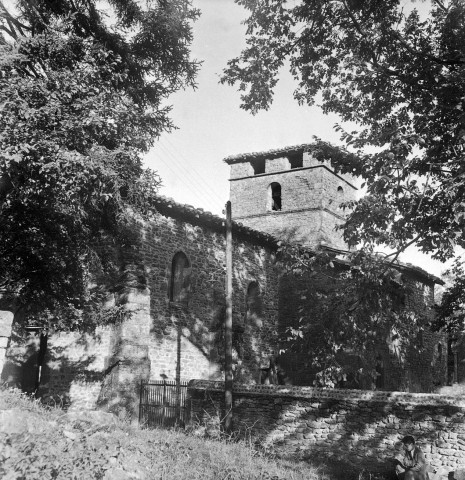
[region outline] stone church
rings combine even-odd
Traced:
[[[16,323],[12,312],[2,311],[0,318],[0,371],[4,382],[78,408],[124,409],[133,416],[137,410],[140,381],[157,380],[221,379],[223,375],[223,324],[225,312],[225,219],[187,205],[160,196],[157,201],[157,213],[149,222],[134,218],[141,237],[138,253],[131,261],[139,282],[126,285],[109,295],[109,303],[124,305],[131,315],[119,324],[99,328],[92,334],[65,333],[49,335],[47,339],[39,332],[26,330]],[[312,385],[314,374],[310,367],[311,351],[292,355],[280,354],[283,332],[295,319],[295,285],[285,277],[277,260],[278,241],[297,242],[311,249],[326,248],[336,253],[346,250],[341,234],[334,228],[345,219],[340,204],[356,198],[356,181],[348,175],[337,175],[331,167],[331,158],[322,163],[312,156],[313,145],[308,144],[264,152],[229,157],[224,160],[231,167],[230,186],[233,220],[233,354],[235,380],[244,383],[278,382],[299,385]],[[421,340],[424,348],[421,354],[413,355],[407,364],[398,364],[386,342],[379,351],[380,383],[360,387],[419,392],[430,392],[447,383],[447,341],[442,334],[425,332]],[[441,281],[420,268],[409,265],[398,265],[399,272],[415,286],[410,303],[429,318],[434,300],[434,286]],[[298,288],[316,291],[321,286],[309,279]],[[269,376],[279,363],[280,378]]]

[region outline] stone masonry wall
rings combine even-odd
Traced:
[[[100,394],[105,370],[108,366],[110,348],[110,344],[113,338],[113,328],[98,328],[93,334],[61,333],[50,335],[48,342],[47,352],[41,374],[41,382],[39,392],[46,402],[61,406],[82,409],[95,408]],[[34,391],[38,373],[37,356],[39,348],[39,336],[35,333],[25,334],[19,326],[15,326],[11,335],[10,345],[7,352],[6,361],[2,373],[2,381],[30,393]]]
[[[465,402],[456,398],[444,395],[322,389],[306,387],[260,386],[250,386],[235,384],[233,398],[233,429],[240,434],[250,436],[259,443],[275,451],[279,456],[303,459],[318,456],[343,460],[359,467],[381,471],[394,471],[392,460],[401,453],[401,439],[406,435],[413,435],[425,454],[428,464],[438,475],[434,478],[447,479],[449,473],[465,468]],[[218,420],[224,413],[224,384],[220,382],[211,382],[196,380],[190,383],[189,388],[192,421],[207,424],[212,428],[218,427]]]
[[[14,316],[13,312],[4,310],[0,310],[0,372],[2,371],[5,358],[6,352],[11,334],[11,328]]]
[[[294,241],[314,246],[322,240],[336,248],[345,248],[340,232],[335,231],[335,226],[342,223],[344,213],[339,204],[355,199],[356,189],[341,176],[335,175],[328,165],[313,161],[307,167],[277,171],[274,167],[268,173],[237,178],[232,176],[230,186],[230,192],[233,219],[249,227],[275,235],[287,241]],[[269,196],[269,185],[275,181],[281,185],[282,210],[278,211],[271,211]],[[274,159],[274,163],[283,159]],[[235,167],[241,164],[231,165]]]
[[[326,209],[314,208],[303,208],[292,211],[271,211],[263,214],[236,218],[236,220],[252,228],[270,233],[287,242],[292,242],[304,244],[313,247],[319,246],[320,244],[329,245],[335,248],[345,249],[346,247],[339,232],[335,230],[336,225],[342,224],[343,219],[340,215]]]
[[[117,305],[124,305],[131,315],[120,324],[98,330],[93,334],[62,333],[49,336],[39,393],[51,401],[75,408],[103,408],[136,419],[138,408],[140,382],[154,380],[188,380],[192,378],[221,379],[223,360],[223,328],[225,309],[224,283],[225,271],[225,246],[224,227],[218,217],[206,216],[193,209],[182,209],[174,203],[162,202],[159,212],[151,222],[135,221],[135,231],[140,232],[140,242],[133,252],[126,255],[122,270],[137,278],[137,282],[122,286],[113,296]],[[260,369],[269,365],[269,359],[277,350],[278,271],[274,261],[274,248],[256,236],[252,238],[239,227],[233,232],[234,290],[234,326],[233,338],[235,379],[255,383],[260,378]],[[26,335],[19,324],[13,327],[2,375],[3,381],[33,391],[37,376],[38,335]],[[181,307],[170,301],[170,290],[173,256],[182,250],[190,262],[190,288],[188,302]],[[247,318],[246,294],[248,286],[251,281],[258,283],[262,308],[258,315]],[[162,214],[163,209],[172,209],[168,214]]]
[[[225,275],[225,244],[224,233],[205,228],[200,225],[160,215],[144,229],[144,263],[148,268],[148,284],[151,294],[151,307],[152,327],[149,333],[149,354],[151,362],[150,379],[158,380],[162,378],[188,380],[198,377],[215,379],[221,377],[223,361],[223,326],[225,311],[224,283]],[[257,382],[261,364],[269,362],[269,356],[275,353],[277,348],[278,271],[273,262],[273,249],[254,244],[243,237],[233,234],[234,241],[233,252],[233,324],[235,328],[233,335],[235,377],[247,382]],[[174,255],[181,250],[189,260],[191,267],[189,300],[184,309],[170,303],[169,292],[171,277],[171,263]],[[262,310],[258,318],[246,319],[246,296],[248,285],[253,281],[259,284]]]

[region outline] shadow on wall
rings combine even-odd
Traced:
[[[341,275],[348,267],[335,261],[329,266],[316,259],[310,270],[296,262],[295,272],[286,272],[280,277],[279,300],[279,317],[280,351],[284,352],[278,360],[287,382],[296,385],[313,385],[318,380],[317,373],[326,371],[338,373],[342,364],[345,371],[336,384],[337,388],[378,389],[384,390],[428,392],[435,391],[446,381],[446,345],[443,334],[429,331],[428,323],[432,319],[431,308],[423,292],[428,285],[415,279],[413,272],[402,274],[402,281],[405,288],[398,291],[396,285],[388,290],[394,311],[412,311],[423,320],[423,333],[413,333],[402,338],[385,323],[382,331],[379,323],[365,343],[371,346],[359,354],[356,348],[340,350],[336,358],[328,360],[326,364],[314,365],[317,351],[323,359],[332,355],[323,355],[330,350],[331,333],[335,333],[336,340],[340,343],[347,342],[346,329],[340,321],[341,316],[351,311],[350,306],[353,296],[351,279]],[[368,325],[365,321],[366,316],[360,308],[364,329]],[[363,372],[361,366],[369,367]],[[351,315],[358,315],[357,310]]]
[[[40,339],[38,335],[32,335],[25,339],[17,334],[12,333],[9,342],[10,348],[6,357],[1,375],[1,380],[2,384],[21,389],[24,393],[32,394],[36,391],[39,374],[39,367],[38,363],[39,355],[39,345]],[[11,345],[15,345],[13,353]]]
[[[71,332],[48,335],[48,344],[44,353],[44,345],[40,345],[40,334],[25,335],[26,319],[15,316],[9,341],[3,369],[1,373],[2,382],[19,388],[28,393],[32,393],[64,406],[72,405],[77,408],[94,408],[107,377],[114,372],[117,353],[115,346],[120,335],[121,323],[112,326],[98,327],[92,332],[83,333]],[[125,301],[118,298],[124,296],[125,289],[134,285],[142,290],[145,286],[145,272],[140,251],[141,239],[140,229],[131,224],[119,231],[119,239],[122,246],[112,246],[112,243],[93,246],[101,253],[102,271],[97,268],[94,279],[101,287],[103,305],[112,300],[118,305]]]
[[[104,375],[96,362],[96,356],[93,347],[101,341],[102,333],[95,332],[91,334],[80,335],[71,333],[51,336],[45,344],[43,340],[45,336],[35,333],[25,336],[17,326],[13,331],[10,341],[10,345],[2,373],[2,382],[9,386],[19,388],[25,392],[42,398],[45,403],[49,403],[66,408],[71,405],[77,408],[91,408],[96,401],[99,393]]]
[[[216,379],[223,379],[224,351],[224,326],[226,310],[224,287],[220,282],[214,282],[209,285],[196,285],[195,289],[202,292],[197,295],[193,291],[188,301],[182,304],[171,301],[165,306],[152,302],[151,309],[152,325],[151,334],[154,340],[151,350],[152,364],[151,377],[155,379],[164,377],[171,380],[189,380],[193,378]],[[263,325],[261,300],[257,299],[256,282],[249,282],[242,295],[236,295],[243,300],[244,305],[239,305],[236,299],[233,323],[233,367],[235,380],[247,383],[255,383],[259,381],[261,364],[265,342],[260,339]],[[246,297],[251,293],[253,298]]]
[[[233,414],[234,428],[238,435],[248,440],[253,439],[258,446],[282,458],[297,460],[311,460],[312,464],[319,463],[323,465],[335,464],[339,474],[348,465],[348,471],[360,472],[361,469],[390,475],[394,474],[395,462],[402,454],[402,438],[406,435],[413,435],[426,457],[430,470],[438,473],[440,479],[455,478],[452,472],[465,470],[465,462],[461,442],[465,432],[464,409],[450,404],[406,403],[398,402],[387,392],[378,392],[385,397],[383,402],[370,397],[371,392],[365,392],[357,398],[351,398],[351,390],[345,399],[342,391],[338,398],[323,398],[325,391],[317,389],[318,396],[312,398],[293,397],[288,391],[281,395],[266,395],[265,391],[258,395],[236,393]],[[194,404],[202,399],[195,407],[194,418],[201,423],[213,422],[218,425],[225,412],[217,409],[223,408],[222,391],[204,391],[198,390],[192,395]],[[330,397],[331,390],[327,390]]]
[[[152,366],[151,371],[151,379],[158,380],[162,378],[172,380],[187,380],[200,376],[204,378],[214,378],[220,376],[220,370],[214,367],[222,363],[223,353],[221,349],[223,344],[223,331],[224,315],[225,309],[220,295],[215,294],[209,295],[205,295],[211,302],[211,307],[202,317],[196,315],[195,308],[186,305],[182,306],[171,303],[165,310],[160,312],[153,308],[151,316],[152,320],[150,354]]]
[[[367,402],[359,402],[359,409],[351,412],[346,410],[348,405],[342,405],[330,400],[322,400],[316,409],[309,403],[300,403],[297,413],[294,406],[288,406],[287,414],[295,413],[295,422],[287,437],[277,443],[276,448],[290,454],[289,447],[293,443],[297,447],[294,452],[302,460],[318,460],[323,464],[327,463],[329,458],[358,467],[362,466],[366,468],[384,473],[394,473],[396,460],[401,454],[401,439],[408,434],[413,435],[425,454],[431,470],[440,471],[445,474],[465,466],[454,464],[461,456],[461,451],[450,449],[449,443],[451,436],[450,424],[462,417],[463,413],[461,409],[450,406],[437,410],[433,414],[429,405],[406,405],[389,406]],[[269,429],[276,429],[280,422],[275,422]],[[286,418],[286,409],[283,405],[283,417]]]
[[[120,418],[130,421],[136,422],[139,412],[140,389],[141,385],[139,377],[134,376],[134,370],[141,371],[147,371],[145,376],[148,380],[149,360],[147,356],[143,358],[135,359],[130,362],[126,362],[119,360],[108,368],[104,373],[100,387],[97,393],[96,404],[100,409],[114,413]]]

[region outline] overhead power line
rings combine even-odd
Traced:
[[[196,182],[187,181],[193,177],[190,172],[178,161],[177,161],[175,156],[166,146],[161,143],[158,144],[161,152],[157,159],[166,166],[175,177],[186,189],[189,193],[193,197],[203,205],[207,206],[211,203],[211,199],[207,194],[206,189],[192,188],[196,186]]]

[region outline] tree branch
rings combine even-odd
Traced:
[[[0,9],[3,10],[3,13],[0,13],[0,17],[6,20],[11,30],[10,32],[6,30],[11,37],[15,40],[19,39],[18,38],[18,34],[14,31],[16,28],[21,36],[24,36],[24,30],[32,31],[32,29],[26,25],[22,23],[14,16],[9,12],[3,3],[3,1],[0,1]]]
[[[347,0],[343,0],[342,2],[355,27],[357,31],[358,31],[360,35],[366,38],[367,37],[366,33],[362,30],[362,27],[349,7],[346,1]]]
[[[421,234],[418,234],[418,235],[408,242],[403,244],[400,248],[390,254],[386,254],[385,257],[386,258],[390,257],[394,255],[393,259],[389,261],[389,264],[392,265],[396,262],[400,254],[404,251],[410,246],[414,244],[421,236]]]
[[[432,0],[433,2],[437,4],[440,9],[447,13],[449,12],[449,9],[439,0]]]

